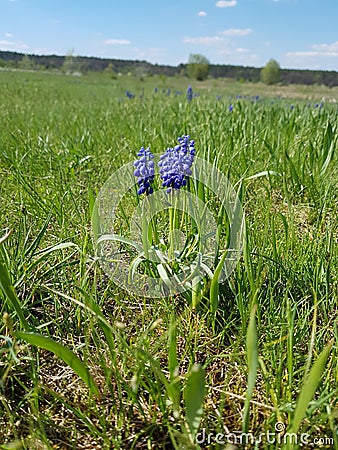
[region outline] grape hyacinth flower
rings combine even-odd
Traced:
[[[135,96],[135,94],[134,94],[128,90],[126,91],[126,95],[129,99],[133,99]]]
[[[194,141],[189,139],[191,136],[185,135],[178,138],[179,144],[173,148],[168,148],[164,154],[160,158],[158,165],[160,168],[160,174],[162,181],[162,186],[167,188],[167,193],[170,193],[174,189],[179,189],[187,184],[187,179],[192,173],[191,169],[194,159],[195,154]]]
[[[186,92],[187,100],[190,101],[192,100],[193,96],[193,90],[191,85],[189,85]]]
[[[154,163],[153,159],[154,157],[149,148],[145,149],[142,146],[138,153],[139,159],[134,162],[135,169],[134,174],[138,179],[139,188],[137,192],[139,196],[145,193],[149,195],[153,193],[153,189],[151,186],[154,180],[155,171],[154,168]]]

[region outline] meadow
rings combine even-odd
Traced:
[[[200,83],[183,78],[122,76],[114,79],[108,74],[81,76],[20,72],[0,72],[0,320],[0,449],[124,449],[255,448],[259,449],[338,448],[338,329],[337,324],[338,302],[338,169],[337,158],[338,90],[317,86],[269,86],[213,79]],[[195,292],[152,298],[130,293],[114,282],[99,263],[92,237],[96,198],[106,181],[123,165],[135,160],[142,145],[159,154],[176,145],[178,136],[189,135],[195,142],[196,156],[222,171],[236,191],[245,216],[244,250],[232,274],[219,285],[214,279],[205,280],[194,304]],[[220,255],[228,242],[217,198],[206,191],[201,194],[218,223]],[[137,196],[132,192],[124,198],[127,219],[137,205]],[[190,102],[185,95],[189,82],[195,94]],[[294,442],[283,439],[284,433],[295,433]],[[165,214],[158,230],[166,234]],[[250,441],[240,441],[243,432]]]

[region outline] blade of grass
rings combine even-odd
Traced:
[[[20,322],[24,329],[29,330],[30,328],[28,323],[25,317],[21,304],[14,287],[12,283],[11,278],[7,266],[3,257],[3,252],[2,246],[4,242],[10,234],[9,232],[7,235],[2,238],[0,245],[0,287],[4,294],[7,299],[11,304],[19,318]]]
[[[14,334],[16,338],[24,340],[28,343],[37,347],[50,351],[56,355],[60,358],[82,379],[89,389],[94,395],[99,396],[99,390],[86,365],[77,357],[75,353],[66,347],[50,338],[37,333],[31,332],[16,332]]]
[[[177,327],[174,315],[172,315],[169,330],[169,340],[168,344],[169,348],[168,357],[168,366],[170,377],[170,388],[168,393],[173,404],[173,413],[175,418],[179,418],[180,402],[180,384],[178,376],[178,365],[179,367],[177,352]]]
[[[203,404],[205,396],[205,370],[200,364],[195,364],[192,368],[188,376],[186,386],[184,390],[184,396],[186,411],[186,420],[189,428],[189,432],[191,443],[194,443],[195,438],[201,419],[203,412]]]
[[[309,404],[314,395],[324,370],[333,344],[333,339],[327,345],[322,352],[318,357],[314,363],[307,377],[304,382],[298,397],[293,419],[290,425],[290,432],[297,433],[300,427],[301,422],[305,416]]]
[[[242,429],[243,433],[247,433],[249,429],[249,419],[250,403],[252,395],[256,380],[258,364],[258,342],[256,324],[255,316],[257,308],[257,305],[254,305],[251,312],[247,333],[246,348],[247,352],[248,374],[246,397],[243,416],[243,420]]]
[[[227,252],[225,252],[219,262],[216,268],[211,281],[210,288],[209,301],[210,299],[210,310],[213,315],[216,313],[218,305],[219,285],[219,278],[223,267],[227,256]]]

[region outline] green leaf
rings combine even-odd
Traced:
[[[76,355],[76,354],[66,347],[50,338],[33,332],[17,332],[13,334],[19,339],[25,340],[26,342],[39,348],[42,348],[52,352],[64,361],[84,382],[88,387],[91,392],[97,396],[99,396],[99,392],[98,388],[87,367]]]
[[[211,282],[210,289],[210,293],[209,297],[210,301],[210,310],[212,314],[215,314],[218,306],[219,283],[219,278],[224,264],[227,256],[227,252],[226,251],[223,255],[216,268],[212,279]]]
[[[11,442],[7,444],[0,445],[0,449],[3,450],[23,450],[23,445],[21,441],[17,439],[17,440]]]
[[[299,429],[301,422],[305,416],[309,404],[313,397],[315,393],[319,383],[324,370],[333,344],[333,340],[329,342],[329,343],[318,357],[314,363],[310,371],[308,376],[304,382],[298,397],[293,419],[290,428],[290,432],[297,433]]]
[[[10,235],[11,235],[12,231],[10,231],[2,237],[0,239],[0,246],[5,242]]]
[[[324,138],[323,149],[322,162],[322,166],[320,171],[320,175],[323,176],[325,173],[329,164],[331,161],[334,155],[334,147],[335,149],[334,143],[332,127],[329,121],[328,123]]]
[[[101,233],[100,222],[100,218],[98,208],[93,191],[89,187],[89,205],[91,216],[92,231],[94,239],[94,242],[96,242]]]
[[[118,235],[110,234],[106,234],[108,235],[103,235],[96,241],[96,245],[100,244],[102,242],[109,241],[120,242],[131,246],[135,248],[138,252],[138,253],[143,254],[143,248],[138,244],[136,242],[122,236]]]
[[[58,250],[62,250],[67,248],[74,247],[79,250],[79,246],[74,243],[70,242],[64,242],[42,250],[37,253],[36,254],[36,255],[40,255],[29,267],[30,270],[40,263],[41,262],[50,254]]]
[[[36,237],[27,249],[25,249],[24,256],[24,258],[28,261],[33,255],[37,249],[43,237],[46,232],[50,222],[52,215],[50,211],[48,215],[48,216],[43,225],[41,229]]]
[[[172,291],[173,293],[175,288],[170,278],[172,278],[168,275],[167,271],[170,271],[170,268],[166,264],[167,270],[164,266],[164,264],[158,264],[157,267],[158,273],[161,279],[168,288]]]
[[[269,177],[272,175],[277,177],[281,177],[281,174],[275,171],[269,170],[267,171],[263,171],[253,175],[245,178],[246,181],[258,178],[265,177],[263,176]]]
[[[293,180],[299,190],[301,189],[301,182],[294,164],[292,160],[288,154],[286,150],[285,153],[285,155],[287,160],[289,164],[292,180]]]
[[[174,315],[171,315],[171,321],[169,331],[169,335],[168,344],[169,348],[168,359],[168,366],[170,377],[170,388],[168,393],[173,404],[173,409],[174,415],[177,419],[179,417],[180,401],[180,381],[178,375],[178,365],[179,367],[177,352],[177,327]]]
[[[0,287],[8,301],[9,301],[17,314],[22,325],[28,331],[30,328],[24,314],[21,304],[11,280],[11,278],[7,266],[3,257],[3,253],[4,252],[0,251]],[[0,240],[0,250],[2,250],[1,246],[5,240],[6,240],[10,233],[9,233]]]
[[[203,411],[203,404],[205,396],[205,370],[200,364],[195,364],[192,368],[188,376],[186,386],[184,390],[184,396],[186,411],[186,420],[189,427],[190,433],[193,440],[198,430]]]
[[[244,433],[247,433],[249,428],[249,417],[250,403],[256,380],[258,363],[258,340],[257,333],[255,316],[257,307],[256,308],[256,304],[252,309],[249,322],[247,333],[246,348],[247,352],[248,372],[248,380],[244,410],[243,417],[243,422],[242,429]]]
[[[171,319],[171,321],[169,331],[169,342],[168,365],[171,381],[174,377],[175,379],[175,374],[178,367],[177,346],[177,326],[175,320],[174,314],[172,314]]]

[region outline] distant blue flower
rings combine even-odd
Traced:
[[[221,100],[221,96],[219,95],[216,96],[216,97],[219,102]]]
[[[151,186],[154,180],[155,171],[154,170],[154,163],[153,159],[154,157],[149,148],[145,149],[142,146],[138,153],[139,159],[134,162],[135,169],[134,174],[138,179],[139,188],[137,193],[140,195],[144,193],[148,195],[153,193],[153,189]]]
[[[171,90],[169,87],[167,90],[167,94],[165,95],[169,96],[171,92]]]
[[[135,94],[134,94],[128,90],[126,92],[126,96],[130,99],[134,98],[135,96]]]
[[[319,106],[319,104],[317,102],[315,105],[315,108],[318,108]]]
[[[188,101],[191,101],[193,97],[193,90],[191,85],[188,85],[188,87],[186,91],[186,96]]]
[[[191,176],[192,172],[191,169],[194,159],[195,154],[194,141],[190,140],[190,136],[186,135],[178,138],[179,144],[173,148],[168,148],[164,154],[160,158],[158,165],[160,168],[160,174],[162,181],[162,186],[167,188],[167,193],[170,193],[172,189],[179,189],[187,184],[187,177]]]
[[[228,109],[230,113],[231,112],[233,111],[233,106],[231,103]]]
[[[158,88],[156,86],[154,89],[154,93],[157,93],[158,92]]]

